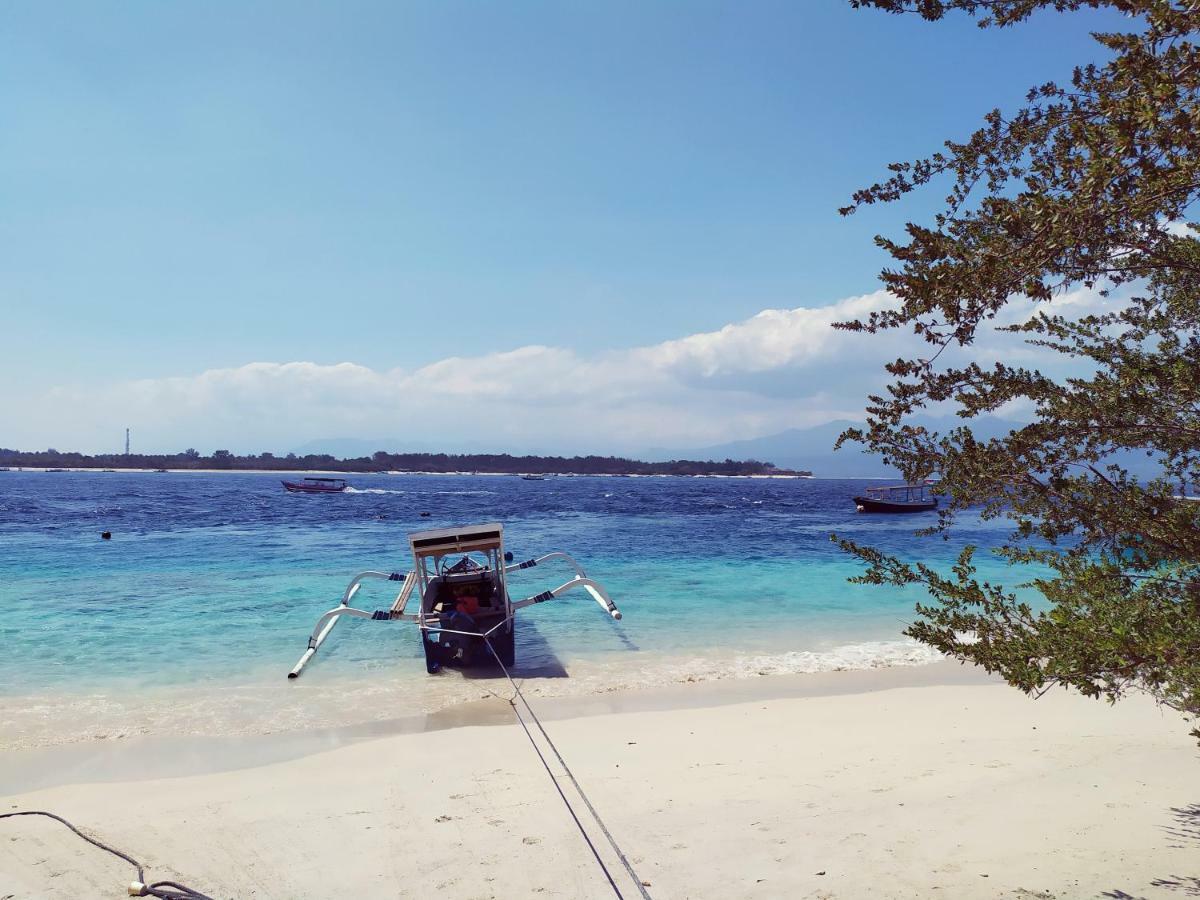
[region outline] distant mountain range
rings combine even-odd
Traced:
[[[856,445],[849,445],[834,453],[833,447],[839,434],[858,423],[847,421],[836,421],[804,429],[791,429],[770,435],[698,448],[681,450],[652,448],[637,456],[652,461],[660,461],[675,458],[702,459],[754,459],[775,464],[780,467],[810,470],[818,477],[896,477],[897,472],[881,464],[878,458],[867,455]]]
[[[794,429],[767,436],[706,447],[676,451],[652,449],[639,457],[652,461],[675,458],[703,460],[714,459],[758,460],[786,468],[811,470],[817,477],[899,477],[899,472],[883,465],[878,458],[865,452],[860,444],[848,444],[835,453],[832,449],[841,431],[860,424],[843,419],[806,429]],[[964,424],[969,425],[976,438],[982,440],[1001,437],[1023,424],[990,416],[969,420],[916,417],[911,422],[941,433]],[[1108,461],[1118,463],[1136,477],[1153,477],[1160,472],[1157,460],[1137,452],[1121,452],[1110,457]]]
[[[459,454],[482,453],[526,453],[526,449],[509,447],[498,448],[494,445],[474,441],[444,442],[439,443],[405,438],[350,438],[342,437],[314,439],[294,448],[290,451],[301,457],[312,454],[327,454],[343,459],[370,457],[377,451],[392,453],[442,453]]]
[[[882,464],[878,457],[866,453],[860,445],[850,444],[835,452],[833,448],[838,436],[846,429],[861,424],[847,420],[839,420],[808,428],[792,429],[769,435],[696,448],[672,449],[657,447],[624,454],[647,462],[662,462],[672,460],[753,460],[772,463],[781,468],[812,471],[817,477],[866,477],[899,478],[899,472]],[[380,439],[331,438],[311,441],[293,450],[299,456],[315,453],[327,453],[341,458],[368,457],[378,450],[393,452],[476,453],[500,452],[529,453],[530,449],[511,447],[499,448],[476,443],[448,446],[396,438]],[[969,423],[977,438],[985,439],[1003,436],[1021,423],[984,416]],[[1142,454],[1125,453],[1114,459],[1136,475],[1153,475],[1156,466]],[[912,420],[940,433],[965,422],[961,420],[924,417]]]
[[[835,422],[809,429],[795,429],[768,436],[695,449],[670,449],[656,448],[631,454],[634,458],[655,462],[684,459],[697,460],[754,459],[781,467],[810,470],[819,476],[871,477],[875,475],[891,477],[896,474],[856,448],[849,447],[835,454],[831,449],[838,434],[853,423]],[[474,453],[497,452],[521,453],[530,452],[527,448],[506,446],[502,448],[480,444],[440,444],[396,438],[324,438],[310,441],[291,449],[298,457],[314,454],[327,454],[346,459],[372,456],[377,451],[413,453]]]
[[[835,453],[832,448],[840,432],[859,423],[842,420],[804,429],[791,429],[770,435],[697,448],[671,449],[654,447],[627,455],[653,463],[674,460],[755,460],[772,463],[782,468],[812,471],[817,477],[898,477],[898,472],[881,464],[878,458],[867,454],[858,445],[848,445]],[[329,454],[339,458],[369,457],[377,451],[417,453],[484,453],[495,452],[526,453],[534,451],[523,447],[497,447],[474,442],[448,445],[400,438],[325,438],[311,441],[292,449],[296,455]],[[1012,425],[995,420],[984,429],[988,436],[1006,432]],[[930,419],[925,425],[945,428],[945,423]]]

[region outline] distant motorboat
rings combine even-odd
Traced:
[[[60,473],[68,471],[67,469],[61,468],[49,468],[45,470],[48,473]]]
[[[938,499],[932,495],[930,484],[906,484],[894,486],[867,488],[862,496],[857,496],[853,498],[859,512],[900,513],[930,511],[938,508]]]
[[[167,469],[163,468],[159,468],[154,470],[154,473],[167,473],[168,471]]]
[[[545,480],[545,476],[540,474],[528,474],[521,476],[523,480],[534,481],[540,481]]]
[[[347,488],[347,484],[344,479],[321,477],[306,477],[300,482],[281,481],[287,492],[312,493],[324,494],[344,492]]]

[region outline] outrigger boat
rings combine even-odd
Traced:
[[[281,481],[287,492],[312,493],[338,493],[343,492],[348,488],[345,479],[322,477],[306,477],[300,482]]]
[[[322,615],[311,633],[307,648],[287,677],[297,678],[341,618],[346,616],[379,621],[415,623],[420,633],[428,673],[435,674],[446,666],[461,668],[496,660],[505,668],[514,664],[515,611],[553,599],[580,587],[614,619],[621,620],[621,614],[602,586],[587,576],[582,567],[569,555],[559,550],[515,564],[503,547],[503,526],[497,522],[478,525],[415,532],[408,536],[414,564],[410,573],[365,571],[350,580],[339,605]],[[561,560],[574,569],[574,577],[555,588],[513,602],[508,594],[506,575],[552,561]],[[373,578],[403,583],[391,607],[369,611],[349,606],[364,582]],[[415,594],[417,612],[406,612]]]
[[[853,498],[859,512],[903,513],[935,510],[938,506],[938,499],[932,495],[930,484],[908,484],[888,487],[867,488],[862,496],[857,496]]]

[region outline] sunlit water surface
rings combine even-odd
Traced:
[[[935,654],[901,637],[921,591],[848,585],[858,566],[830,542],[831,531],[944,567],[965,543],[994,548],[1004,536],[1003,524],[967,519],[949,542],[912,534],[931,517],[858,514],[850,498],[869,482],[847,480],[557,477],[534,482],[506,476],[352,475],[345,495],[311,496],[284,493],[277,476],[267,474],[0,472],[0,746],[15,747],[145,733],[254,733],[381,720],[434,709],[501,690],[495,679],[425,674],[418,636],[410,625],[347,620],[340,625],[300,680],[285,680],[319,615],[335,604],[351,575],[364,569],[408,570],[406,533],[417,529],[495,520],[504,522],[507,545],[519,560],[557,548],[569,551],[609,590],[626,617],[614,623],[581,591],[519,613],[517,669],[532,696],[588,693],[685,681],[929,662]],[[545,566],[509,576],[513,599],[553,587],[569,576],[566,567]],[[397,586],[377,581],[366,586],[354,603],[369,609],[389,606]],[[985,574],[1008,585],[1026,578],[980,555]]]

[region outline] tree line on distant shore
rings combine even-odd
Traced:
[[[0,465],[10,467],[124,469],[235,469],[260,470],[366,472],[400,471],[445,473],[459,472],[633,475],[812,475],[807,471],[781,469],[771,463],[749,460],[647,462],[623,458],[590,455],[573,457],[496,454],[395,453],[379,451],[368,457],[339,459],[327,454],[277,456],[269,452],[253,455],[237,455],[227,450],[217,450],[207,457],[190,448],[178,454],[103,454],[93,455],[49,449],[44,451],[22,451],[0,448]]]

